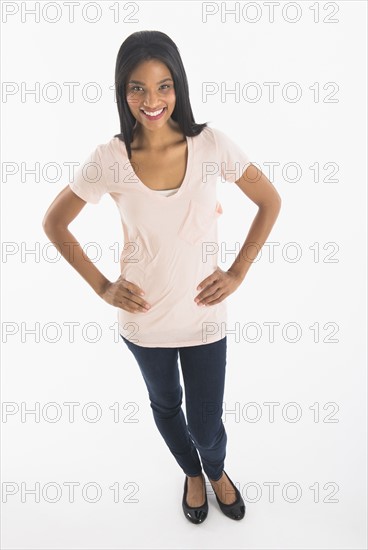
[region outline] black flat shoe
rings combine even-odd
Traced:
[[[215,491],[214,491],[217,501],[222,512],[228,517],[235,520],[240,520],[244,518],[245,512],[246,507],[243,499],[239,491],[232,481],[229,477],[224,470],[225,475],[226,475],[234,489],[236,494],[236,501],[230,504],[225,504],[221,502],[217,495]]]
[[[193,523],[197,524],[201,523],[206,519],[208,512],[208,505],[206,488],[203,475],[202,473],[202,477],[204,485],[205,496],[205,500],[203,505],[199,507],[192,507],[188,505],[186,499],[187,495],[188,483],[188,476],[185,477],[184,492],[182,502],[183,511],[186,518]]]

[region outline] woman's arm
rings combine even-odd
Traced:
[[[111,282],[100,272],[83,251],[79,243],[68,229],[68,225],[74,220],[86,204],[87,202],[73,192],[68,184],[56,197],[46,212],[42,224],[44,231],[50,240],[62,255],[87,282],[100,297],[109,304],[131,312],[146,311],[151,306],[141,296],[143,292],[139,286],[120,277],[115,282]]]
[[[72,191],[70,187],[66,186],[56,197],[46,212],[42,224],[45,233],[50,240],[63,256],[72,266],[87,282],[100,297],[103,294],[104,290],[110,281],[100,272],[83,251],[80,245],[73,235],[68,229],[68,225],[73,221],[87,203]]]
[[[245,195],[253,201],[259,208],[242,247],[228,271],[234,274],[242,281],[245,277],[249,269],[260,250],[266,241],[278,216],[281,206],[281,198],[276,189],[259,168],[252,164],[250,164],[239,180],[235,182]]]

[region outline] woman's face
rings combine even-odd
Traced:
[[[165,64],[155,58],[149,60],[140,62],[131,73],[126,86],[126,98],[131,112],[139,124],[143,125],[147,130],[155,130],[164,126],[170,117],[175,107],[176,97],[175,95],[174,84],[171,73]],[[155,113],[154,117],[142,112]]]

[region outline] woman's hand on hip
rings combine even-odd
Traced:
[[[143,290],[138,286],[133,283],[126,280],[120,275],[116,282],[108,282],[99,296],[109,304],[123,309],[132,313],[149,311],[150,305],[146,302],[142,296]]]
[[[211,275],[207,277],[198,285],[197,289],[202,291],[196,296],[195,300],[199,306],[204,305],[210,306],[219,303],[236,290],[243,280],[240,277],[231,271],[224,271],[218,267]]]

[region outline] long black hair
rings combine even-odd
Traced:
[[[164,63],[170,71],[173,79],[176,98],[175,107],[171,116],[178,124],[185,136],[196,136],[207,126],[207,122],[200,124],[195,123],[189,98],[189,90],[187,78],[178,48],[171,38],[163,32],[148,30],[135,32],[127,37],[121,45],[117,56],[115,72],[115,93],[119,115],[121,133],[114,135],[125,143],[129,160],[131,156],[131,149],[130,144],[133,138],[133,130],[136,120],[130,110],[126,100],[126,86],[129,76],[139,62],[144,60],[157,59]]]

